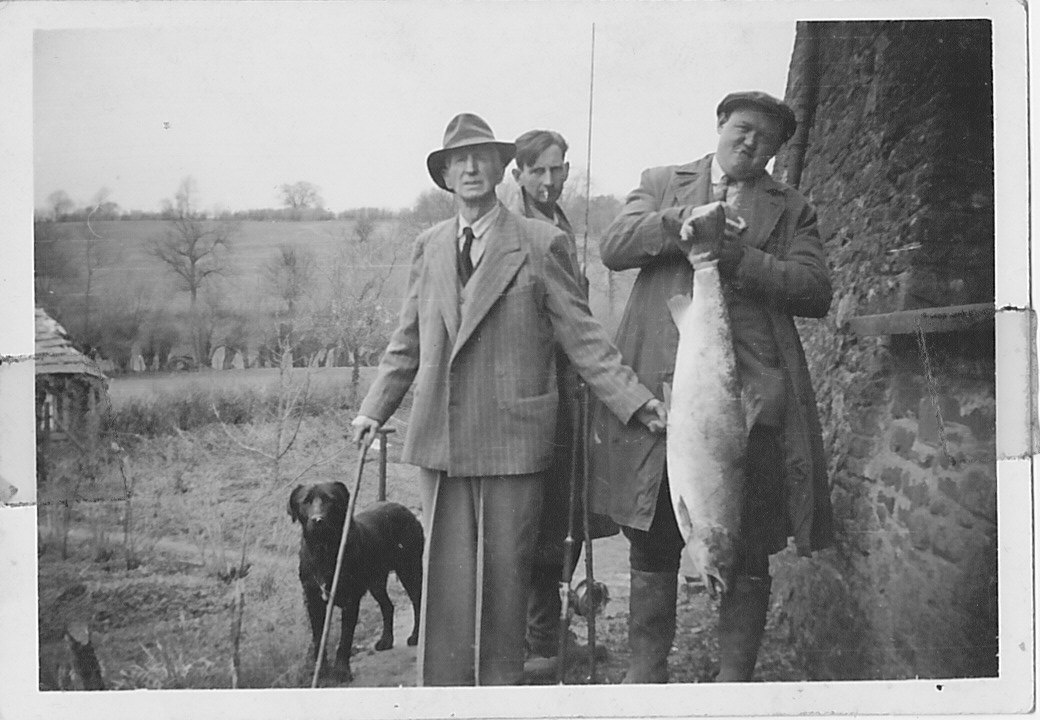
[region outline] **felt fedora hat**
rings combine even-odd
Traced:
[[[793,135],[798,125],[793,110],[783,101],[761,91],[743,91],[728,94],[719,104],[717,110],[717,116],[721,116],[741,107],[753,107],[763,111],[777,118],[781,125],[782,142],[787,142]]]
[[[443,172],[447,154],[456,149],[479,146],[493,146],[500,154],[504,168],[515,156],[515,144],[496,140],[491,129],[483,119],[476,115],[463,112],[452,119],[445,130],[443,147],[430,153],[427,159],[427,166],[431,177],[437,186],[443,189],[449,189],[444,185]]]

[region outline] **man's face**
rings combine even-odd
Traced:
[[[781,125],[778,119],[771,115],[755,108],[746,107],[733,110],[726,119],[718,124],[719,138],[716,155],[720,166],[729,177],[739,180],[756,176],[762,173],[770,159],[775,155],[781,144]]]
[[[494,194],[495,188],[504,176],[504,168],[500,155],[493,146],[476,146],[468,148],[462,148],[452,151],[447,157],[443,175],[446,187],[457,195],[463,202],[479,200]]]
[[[551,145],[537,157],[533,164],[520,168],[514,168],[512,172],[515,179],[524,189],[529,196],[538,202],[546,204],[555,203],[562,194],[564,184],[569,174],[569,163],[565,162],[563,153],[560,147],[556,145]]]

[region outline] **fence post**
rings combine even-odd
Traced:
[[[379,473],[378,490],[377,501],[386,501],[386,480],[388,435],[395,432],[395,428],[382,427],[377,430],[380,436]]]

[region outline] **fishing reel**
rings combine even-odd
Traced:
[[[591,585],[584,579],[579,582],[570,595],[570,605],[573,612],[578,616],[587,617],[597,614],[604,608],[609,599],[609,591],[605,583],[594,581]]]

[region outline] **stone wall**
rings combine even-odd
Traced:
[[[995,364],[992,320],[955,332],[856,335],[849,319],[910,309],[994,302],[994,273],[991,26],[988,21],[917,21],[907,22],[799,23],[786,97],[809,127],[799,186],[817,207],[836,293],[827,319],[800,323],[823,421],[839,536],[836,546],[807,561],[783,553],[774,567],[777,611],[809,675],[822,679],[990,676],[996,674],[996,561]],[[796,142],[777,158],[776,176],[791,181],[798,166]]]

